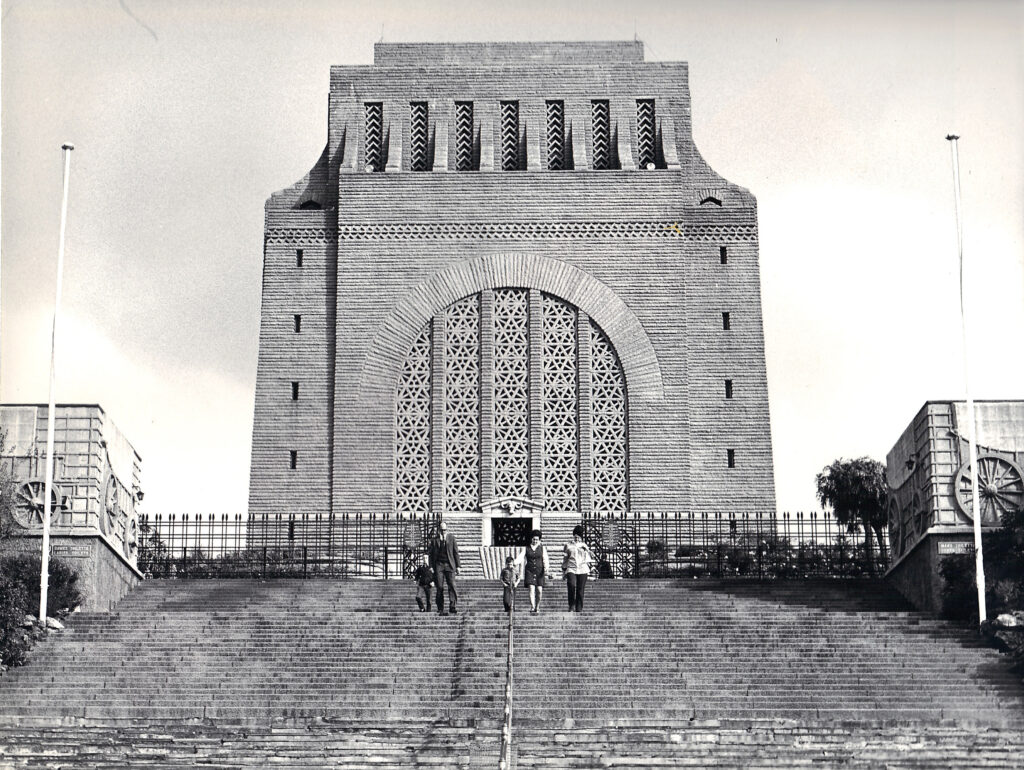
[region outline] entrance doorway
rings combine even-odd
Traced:
[[[530,534],[534,527],[532,517],[515,517],[513,518],[495,518],[491,519],[492,531],[492,545],[500,547],[523,547],[529,544]]]

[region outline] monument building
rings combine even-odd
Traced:
[[[496,545],[533,527],[562,532],[585,516],[613,516],[650,511],[749,512],[774,510],[774,487],[760,294],[756,200],[750,192],[716,175],[694,146],[686,63],[644,61],[642,42],[599,43],[377,44],[372,65],[332,67],[326,147],[308,175],[266,202],[262,304],[249,505],[251,514],[353,513],[447,518],[468,544]]]

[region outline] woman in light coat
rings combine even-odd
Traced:
[[[583,612],[584,593],[586,582],[591,570],[594,559],[592,552],[583,539],[584,530],[582,526],[578,525],[573,530],[573,540],[565,546],[562,566],[563,576],[567,580],[569,612]]]

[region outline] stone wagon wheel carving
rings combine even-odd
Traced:
[[[134,560],[137,556],[138,548],[139,530],[138,515],[135,514],[126,520],[125,525],[123,543],[123,549],[125,554],[130,560]]]
[[[890,546],[894,557],[898,557],[902,555],[904,549],[902,512],[899,505],[896,495],[892,493],[889,498],[887,506],[887,514],[890,542]]]
[[[1000,517],[1004,512],[1017,509],[1024,505],[1024,474],[1021,469],[1015,462],[995,454],[984,454],[978,457],[979,470],[978,479],[979,502],[982,523],[996,525],[1000,524]],[[967,517],[972,519],[972,473],[969,462],[962,465],[955,476],[956,501],[959,508]]]
[[[45,504],[45,481],[41,479],[34,479],[23,483],[17,490],[12,514],[14,521],[24,529],[35,529],[42,528]],[[50,522],[52,526],[60,504],[61,496],[58,486],[54,484],[51,488],[51,511]]]
[[[110,535],[114,534],[119,516],[117,493],[117,481],[112,472],[107,478],[100,503],[100,525],[101,531],[105,534]]]

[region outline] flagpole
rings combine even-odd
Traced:
[[[971,471],[971,483],[974,541],[976,560],[976,581],[979,615],[979,624],[984,622],[987,617],[983,555],[981,531],[981,520],[978,481],[979,474],[974,403],[972,399],[969,381],[967,314],[964,296],[964,273],[962,212],[957,135],[950,134],[945,137],[951,144],[954,184],[960,278],[960,303],[965,395],[968,426],[969,460]]]
[[[66,142],[62,147],[64,163],[63,178],[63,188],[54,311],[51,338],[51,356],[49,378],[49,390],[46,455],[45,462],[45,480],[41,566],[39,623],[46,627],[48,591],[50,522],[52,514],[52,505],[54,461],[55,391],[55,373],[56,345],[59,309],[62,291],[62,284],[69,185],[71,152],[74,148],[72,144]]]

